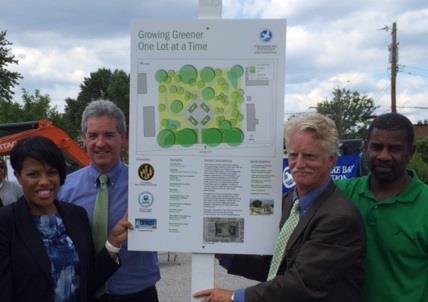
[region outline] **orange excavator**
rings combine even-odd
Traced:
[[[90,159],[86,151],[63,130],[53,125],[53,123],[49,120],[38,120],[40,121],[35,121],[16,123],[1,124],[0,129],[9,133],[13,133],[0,137],[0,157],[9,154],[12,148],[18,140],[33,136],[43,136],[50,139],[62,150],[65,155],[80,166],[82,167],[87,165],[90,163]]]

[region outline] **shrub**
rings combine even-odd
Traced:
[[[423,160],[422,158],[422,154],[418,152],[417,151],[411,160],[408,167],[411,169],[415,170],[418,176],[421,180],[427,184],[428,184],[428,163]]]

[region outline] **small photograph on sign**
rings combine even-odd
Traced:
[[[250,203],[249,205],[250,211],[250,215],[272,215],[274,212],[274,200],[272,199],[250,199]]]
[[[244,239],[244,218],[230,218],[208,217],[204,217],[204,242],[208,243],[217,242],[237,242],[242,243]]]
[[[157,229],[157,219],[150,219],[136,218],[135,221],[135,229],[140,230],[146,230],[153,229]]]

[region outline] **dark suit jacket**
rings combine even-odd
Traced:
[[[16,202],[0,209],[0,302],[7,302],[13,301],[17,302],[31,301],[54,302],[53,282],[51,276],[51,264],[39,233],[34,223],[25,199],[22,197]],[[67,203],[55,202],[58,211],[65,225],[68,234],[74,243],[79,256],[79,281],[80,301],[91,301],[92,293],[119,267],[104,248],[96,257],[95,256],[89,223],[85,210],[78,206]]]
[[[277,275],[273,280],[260,283],[245,290],[246,302],[256,302],[263,301],[276,302],[282,301],[305,302],[314,301],[347,302],[362,301],[362,284],[364,275],[365,235],[363,224],[359,212],[331,182],[326,189],[314,202],[306,214],[300,219],[287,244],[285,254]],[[240,255],[234,257],[233,263],[228,272],[261,281],[266,281],[272,256],[262,256]],[[283,215],[281,221],[281,227],[290,214],[292,203],[290,196],[283,199]]]

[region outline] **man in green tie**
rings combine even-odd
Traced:
[[[291,118],[285,126],[285,139],[291,173],[296,183],[295,190],[283,198],[283,214],[280,224],[281,228],[274,251],[273,256],[234,255],[221,257],[220,263],[227,268],[229,273],[257,280],[262,282],[254,286],[234,291],[219,289],[209,289],[195,293],[194,297],[203,297],[202,301],[215,302],[280,302],[284,301],[301,302],[313,301],[346,302],[361,302],[364,273],[365,239],[363,224],[359,212],[332,182],[330,172],[335,165],[338,149],[338,135],[336,127],[332,120],[320,114]]]
[[[157,252],[150,252],[128,251],[126,241],[123,247],[109,246],[105,238],[114,225],[126,214],[128,205],[128,167],[121,159],[122,152],[126,142],[126,121],[124,113],[113,102],[106,100],[96,100],[88,104],[82,115],[82,135],[86,148],[91,159],[91,164],[68,175],[59,195],[59,199],[67,201],[84,207],[92,224],[95,246],[100,249],[106,242],[106,248],[113,252],[118,253],[121,261],[121,266],[107,281],[105,292],[101,297],[101,302],[158,302],[157,291],[155,285],[160,278],[160,273]]]

